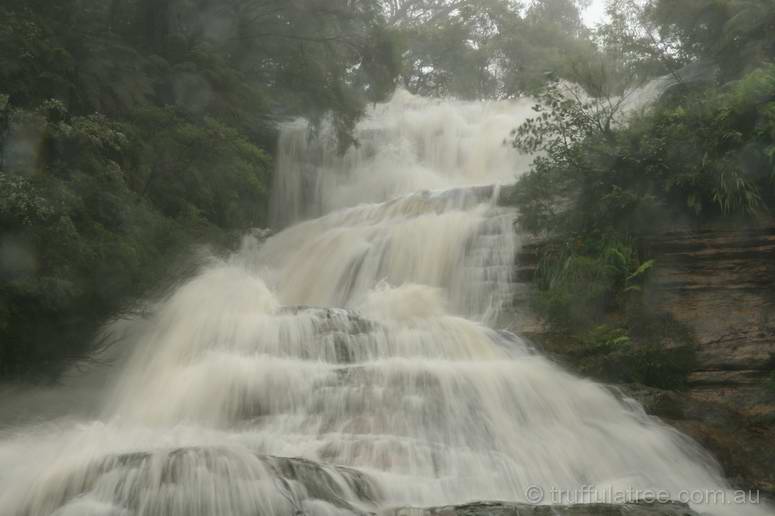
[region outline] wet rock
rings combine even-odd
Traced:
[[[330,342],[333,346],[336,362],[342,364],[350,364],[354,362],[354,353],[353,346],[363,345],[365,341],[360,341],[358,337],[375,333],[381,329],[380,325],[353,312],[345,309],[309,306],[303,305],[281,307],[280,314],[307,315],[312,317],[314,329],[313,339],[318,343],[326,341]],[[300,358],[315,358],[314,356],[302,356]]]
[[[21,514],[47,514],[61,510],[66,514],[77,514],[75,507],[89,500],[122,508],[121,514],[243,514],[247,516],[287,514],[344,514],[359,516],[373,515],[381,495],[377,486],[364,474],[351,468],[317,463],[309,460],[253,454],[242,449],[215,447],[185,447],[108,456],[75,466],[61,482],[39,487],[31,493],[30,504]],[[170,500],[175,500],[173,511]]]
[[[644,251],[658,263],[645,289],[646,303],[656,313],[666,313],[690,329],[696,344],[696,356],[688,375],[686,389],[668,390],[629,385],[625,389],[629,396],[642,403],[647,413],[658,417],[695,439],[717,458],[725,474],[737,488],[759,490],[771,497],[775,497],[775,406],[775,219],[750,226],[713,224],[700,227],[678,227],[642,238]],[[527,336],[556,360],[577,371],[580,361],[573,351],[577,345],[550,334],[537,319],[532,325],[518,331]],[[542,243],[533,241],[521,248],[517,274],[526,281],[533,276]]]
[[[772,445],[775,440],[775,432],[772,415],[759,417],[744,416],[730,404],[713,398],[704,399],[691,389],[685,392],[670,391],[637,385],[627,385],[614,388],[625,397],[632,398],[641,404],[646,412],[661,419],[691,437],[713,454],[722,467],[724,473],[732,484],[742,489],[761,491],[762,497],[775,498],[775,475],[771,466],[775,463],[775,449]]]
[[[693,330],[697,345],[696,366],[688,375],[688,390],[670,395],[652,393],[644,404],[649,412],[670,422],[708,448],[717,457],[730,481],[743,488],[756,489],[775,495],[775,447],[775,389],[772,384],[775,349],[775,220],[755,226],[714,225],[697,228],[681,228],[645,240],[646,251],[657,259],[658,266],[647,291],[649,303],[669,313]],[[673,405],[672,410],[664,411],[667,405]]]

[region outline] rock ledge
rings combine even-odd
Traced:
[[[535,505],[501,502],[475,502],[463,505],[428,508],[399,508],[384,512],[382,516],[700,516],[685,504],[677,502],[662,503],[641,501],[627,504],[584,504],[563,506],[559,505]]]

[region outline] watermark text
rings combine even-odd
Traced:
[[[533,484],[525,489],[525,498],[528,503],[535,504],[567,505],[592,503],[607,504],[624,504],[638,502],[651,502],[662,503],[679,502],[692,505],[727,505],[760,504],[760,491],[729,490],[721,489],[686,489],[673,492],[665,489],[646,489],[626,488],[620,489],[612,487],[581,486],[573,489],[545,488]]]

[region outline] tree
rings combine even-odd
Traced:
[[[0,378],[54,378],[69,364],[94,351],[96,330],[106,319],[131,309],[136,300],[186,268],[170,266],[194,244],[207,244],[220,252],[235,244],[238,234],[265,223],[277,119],[301,116],[318,119],[333,112],[343,148],[351,144],[350,130],[368,101],[382,100],[392,92],[399,67],[393,34],[385,25],[379,3],[368,0],[31,0],[27,2],[0,1],[0,199]]]
[[[420,25],[432,26],[444,23],[446,19],[454,15],[456,11],[468,7],[474,3],[470,0],[383,0],[383,7],[388,25],[406,28],[416,27]]]
[[[402,38],[404,49],[404,84],[410,91],[424,95],[437,96],[449,95],[465,98],[502,98],[534,91],[544,84],[548,72],[570,79],[573,72],[572,63],[589,59],[597,52],[589,30],[581,24],[580,9],[584,3],[571,0],[536,0],[526,5],[512,0],[414,1],[388,2],[387,19],[396,26]]]
[[[722,68],[722,79],[729,80],[772,58],[775,53],[775,6],[770,0],[688,0],[677,2],[666,0],[652,0],[647,9],[647,15],[658,26],[660,37],[671,45],[684,59],[704,59],[716,62]]]

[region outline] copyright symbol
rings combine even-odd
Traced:
[[[529,486],[526,491],[526,498],[528,503],[535,504],[540,504],[544,499],[544,491],[541,487],[537,486]]]

